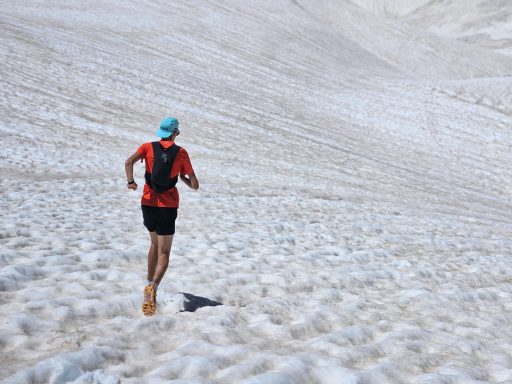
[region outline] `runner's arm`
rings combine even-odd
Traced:
[[[136,152],[128,158],[125,162],[125,171],[127,179],[127,181],[131,181],[134,180],[133,171],[133,167],[134,163],[143,158],[141,154],[137,152]],[[128,188],[136,190],[138,184],[134,183],[132,184],[128,184]]]
[[[180,174],[180,179],[190,188],[194,190],[198,190],[199,188],[199,183],[197,177],[196,177],[194,172],[190,173],[192,174],[187,175],[188,177],[187,179],[186,175]]]

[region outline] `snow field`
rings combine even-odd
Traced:
[[[108,198],[109,181],[93,182],[101,199],[83,202],[61,184],[55,198],[66,200],[65,208],[45,198],[55,214],[66,216],[65,225],[52,227],[45,223],[46,212],[34,207],[30,221],[14,211],[10,220],[16,228],[31,227],[11,232],[1,241],[16,252],[17,264],[3,269],[2,286],[13,309],[5,316],[11,332],[2,334],[3,346],[18,351],[10,358],[34,362],[34,368],[21,370],[10,379],[60,382],[88,377],[94,374],[109,377],[144,377],[148,380],[204,377],[214,381],[283,382],[324,382],[327,373],[344,367],[353,382],[406,381],[435,382],[451,376],[461,382],[493,381],[508,377],[510,356],[504,353],[508,340],[498,330],[509,321],[507,302],[511,294],[509,279],[511,269],[506,262],[512,241],[480,225],[462,222],[457,225],[435,217],[421,223],[397,212],[378,212],[383,207],[373,206],[360,211],[352,204],[311,198],[301,211],[297,196],[262,198],[251,196],[223,197],[187,193],[187,205],[208,209],[210,214],[199,222],[184,214],[178,220],[185,234],[177,237],[170,268],[159,299],[160,315],[147,320],[140,313],[141,264],[145,263],[144,254],[147,239],[135,228],[140,220],[137,208],[125,211],[127,225],[112,226],[106,234],[97,229],[112,213],[98,214]],[[194,313],[178,313],[177,289],[224,302],[223,307],[205,307]],[[212,227],[227,205],[232,209],[223,212],[224,231],[200,232],[196,226]],[[110,207],[133,205],[134,196],[126,195],[121,202],[110,201]],[[55,356],[53,350],[64,348],[78,352]],[[154,368],[148,370],[147,353],[153,355]],[[109,237],[126,239],[124,243],[107,241]],[[254,220],[240,222],[240,212]],[[73,225],[81,227],[79,232],[69,233]],[[2,253],[2,260],[8,260],[10,253]],[[494,255],[483,256],[490,247]],[[34,185],[44,188],[47,181]],[[105,297],[104,292],[117,292]]]
[[[264,0],[256,5],[233,1],[176,3],[171,9],[161,2],[114,1],[83,3],[7,2],[0,16],[1,64],[0,183],[2,222],[0,229],[0,379],[7,383],[329,383],[356,384],[512,383],[511,238],[510,104],[512,63],[506,39],[495,46],[491,37],[507,30],[475,17],[473,6],[465,16],[446,4],[444,18],[432,18],[443,5],[435,2],[358,2],[276,3]],[[158,294],[158,315],[147,319],[140,312],[148,243],[140,212],[140,192],[126,191],[123,162],[142,142],[150,140],[162,115],[178,115],[182,128],[178,143],[188,150],[202,186],[198,193],[180,187],[181,203],[169,269]],[[224,303],[186,312],[184,292]],[[469,43],[459,35],[468,19],[474,31],[489,27],[494,32]],[[136,164],[136,179],[142,188],[143,165]],[[456,25],[436,36],[448,18]],[[508,6],[497,4],[498,14],[507,18]]]

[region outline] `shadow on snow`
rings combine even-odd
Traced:
[[[187,293],[181,292],[185,299],[183,303],[184,309],[179,312],[187,311],[188,312],[195,312],[197,309],[208,306],[217,306],[222,305],[222,303],[208,299],[203,297],[197,296]]]

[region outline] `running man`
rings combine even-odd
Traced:
[[[145,159],[145,182],[141,203],[142,212],[144,225],[149,232],[151,242],[148,254],[147,281],[144,290],[144,301],[142,305],[142,310],[145,316],[153,316],[156,310],[156,295],[157,289],[168,267],[176,220],[179,204],[179,194],[175,186],[179,178],[190,188],[196,191],[199,187],[199,183],[194,173],[187,151],[175,144],[175,138],[180,134],[178,119],[167,117],[160,122],[160,128],[156,133],[161,139],[160,141],[150,142],[141,145],[134,154],[125,161],[125,170],[127,178],[127,187],[135,191],[138,186],[133,177],[133,166],[138,160]]]

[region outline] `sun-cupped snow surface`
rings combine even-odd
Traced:
[[[509,2],[472,0],[467,8],[454,1],[238,1],[94,1],[86,2],[5,0],[0,11],[0,138],[0,212],[0,381],[7,383],[244,383],[431,384],[512,383],[512,135],[512,64]],[[189,153],[201,187],[193,192],[180,183],[181,202],[169,269],[158,291],[158,314],[146,319],[141,311],[149,241],[140,212],[140,193],[127,190],[123,163],[143,142],[152,141],[160,119],[168,114],[179,118],[181,134],[177,140]],[[135,178],[142,188],[144,165],[135,165]]]

